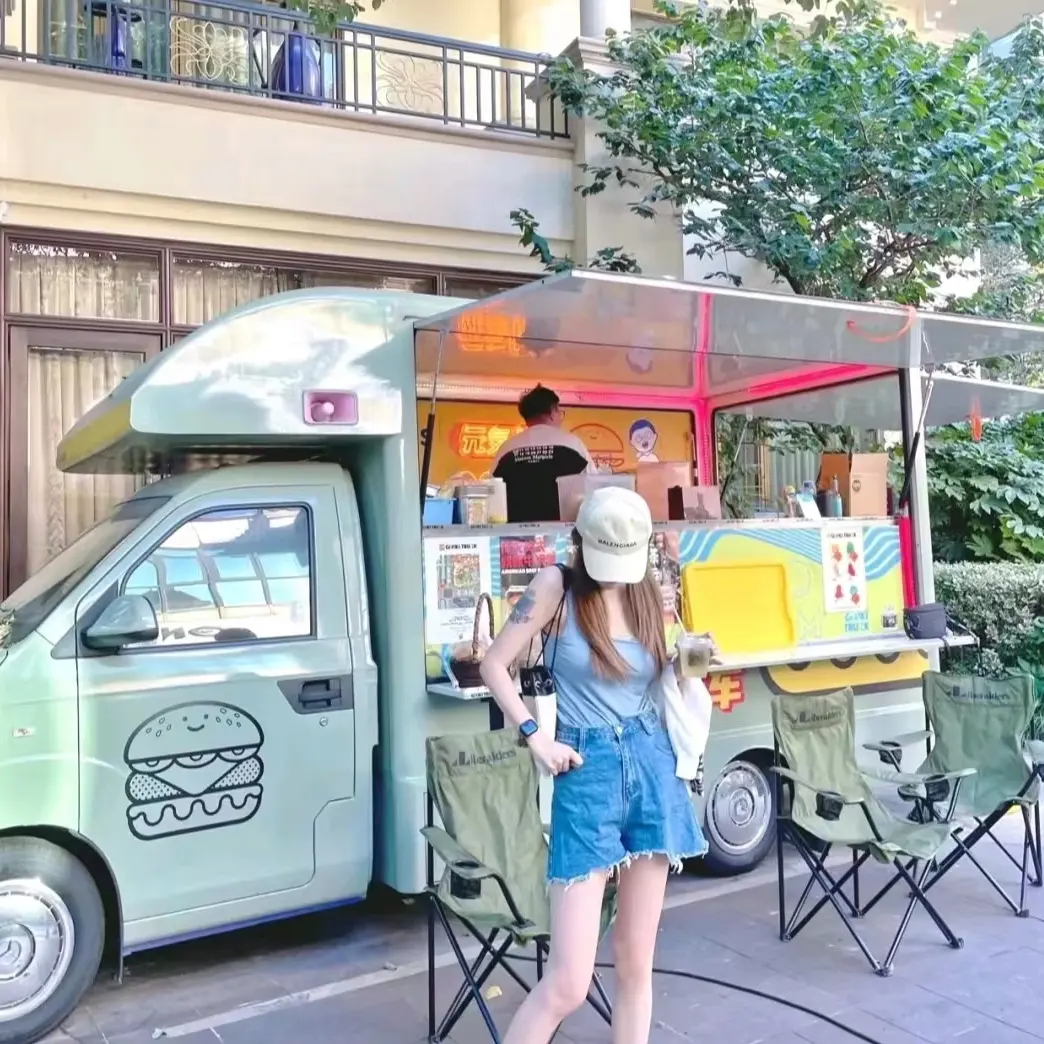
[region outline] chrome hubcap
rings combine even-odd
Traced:
[[[738,761],[729,764],[714,783],[709,796],[707,822],[708,828],[719,848],[733,855],[742,856],[757,848],[764,838],[769,828],[772,808],[770,785],[763,771],[754,764]]]
[[[74,942],[74,926],[70,911],[60,896],[43,882],[33,879],[0,881],[0,1023],[14,1021],[36,1010],[50,998],[63,980],[72,957]]]

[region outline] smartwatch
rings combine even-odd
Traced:
[[[523,740],[527,741],[538,731],[539,725],[534,719],[530,718],[523,722],[519,727],[519,733]]]

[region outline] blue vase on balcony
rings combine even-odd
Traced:
[[[295,22],[293,31],[289,32],[273,58],[270,76],[271,89],[274,94],[313,101],[321,101],[323,96],[321,67],[309,38],[299,31],[299,25]]]

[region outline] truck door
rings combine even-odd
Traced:
[[[352,660],[347,624],[345,574],[333,489],[320,487],[256,487],[206,495],[178,506],[97,590],[80,604],[77,628],[79,635],[117,594],[144,594],[157,610],[159,639],[99,655],[79,645],[77,653],[81,750],[81,831],[108,856],[120,887],[125,920],[132,921],[286,891],[285,910],[307,903],[292,890],[303,889],[314,876],[314,822],[327,804],[354,797],[355,741]]]

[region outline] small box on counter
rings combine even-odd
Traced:
[[[635,491],[635,476],[624,474],[585,473],[557,478],[560,520],[564,522],[572,522],[576,520],[581,503],[587,495],[597,489],[608,486],[621,487]]]
[[[830,489],[835,476],[843,505],[844,515],[848,517],[883,517],[887,515],[888,505],[887,481],[888,455],[884,453],[855,453],[850,456],[845,453],[822,453],[818,489]]]
[[[498,478],[491,478],[480,482],[468,483],[456,487],[455,492],[456,506],[455,519],[460,525],[495,525],[507,523],[506,490],[504,482]]]
[[[694,485],[692,464],[688,462],[659,462],[655,463],[639,463],[637,467],[636,491],[646,500],[654,521],[662,522],[670,520],[669,491],[675,487],[688,488]]]
[[[722,519],[720,493],[717,486],[674,486],[668,490],[669,520],[697,521]]]

